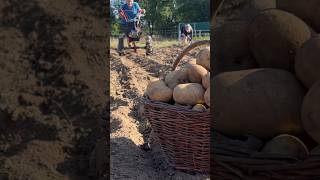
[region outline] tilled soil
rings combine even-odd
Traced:
[[[100,179],[105,175],[107,166],[106,146],[104,128],[99,123],[99,115],[107,101],[104,90],[107,78],[107,70],[105,65],[107,50],[107,39],[105,35],[107,31],[107,21],[97,10],[107,6],[97,1],[83,0],[30,0],[26,1],[16,0],[9,1],[0,0],[0,40],[0,85],[1,89],[0,104],[0,179],[43,180],[52,179],[56,180],[67,179]]]

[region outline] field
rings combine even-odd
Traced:
[[[21,1],[1,1],[0,12],[1,23],[0,32],[0,85],[1,89],[0,98],[0,179],[53,180],[74,180],[101,179],[107,172],[106,125],[106,121],[99,121],[99,114],[107,103],[107,97],[104,89],[107,78],[106,59],[107,50],[106,45],[106,19],[96,13],[98,9],[102,9],[105,5],[96,1],[79,1],[75,0],[61,1],[43,1],[39,0]]]
[[[138,113],[139,102],[145,91],[149,79],[162,77],[169,72],[174,60],[183,48],[175,44],[170,46],[156,49],[155,53],[151,56],[144,56],[145,50],[139,49],[137,54],[130,51],[124,56],[118,56],[117,52],[113,49],[110,50],[111,56],[111,79],[110,83],[111,117],[110,123],[111,139],[111,159],[110,163],[111,169],[111,179],[135,179],[144,180],[153,179],[157,180],[166,179],[204,180],[207,177],[203,175],[192,175],[185,173],[172,170],[166,163],[158,144],[153,144],[151,151],[146,152],[140,149],[140,145],[144,144],[150,135],[152,137],[150,126],[145,119],[141,118]],[[196,51],[192,51],[182,61],[195,56]]]

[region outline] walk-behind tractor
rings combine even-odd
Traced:
[[[134,19],[130,20],[127,18],[125,18],[126,22],[125,24],[122,24],[122,29],[124,34],[120,35],[119,39],[118,40],[118,48],[117,48],[119,55],[124,55],[126,49],[133,49],[135,53],[136,51],[137,53],[137,49],[146,49],[146,55],[150,55],[153,51],[152,44],[152,37],[148,35],[145,39],[146,39],[146,46],[144,47],[138,47],[135,42],[139,42],[143,33],[144,20],[143,19],[144,15],[139,13]],[[128,46],[128,48],[125,48],[124,43],[124,39],[127,38]],[[119,12],[123,14],[125,13],[123,12]]]

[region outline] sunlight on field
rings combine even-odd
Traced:
[[[156,48],[163,48],[173,46],[175,45],[179,45],[179,41],[176,39],[167,39],[161,38],[163,39],[154,39],[153,43],[153,47]],[[118,40],[115,38],[111,38],[110,41],[110,48],[115,49],[117,48]],[[193,39],[194,41],[203,40],[210,40],[210,37],[208,36],[204,36],[206,37],[194,37]],[[136,45],[141,47],[145,46],[145,43],[144,39],[141,39],[141,41],[137,43],[138,44]],[[127,46],[127,43],[125,39],[125,46]]]

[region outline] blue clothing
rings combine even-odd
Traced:
[[[122,9],[128,18],[130,20],[134,19],[138,13],[140,9],[140,7],[138,3],[134,2],[133,1],[133,5],[130,10],[129,6],[126,4],[122,5],[121,9]],[[121,24],[125,24],[126,22],[123,18],[121,21]]]

